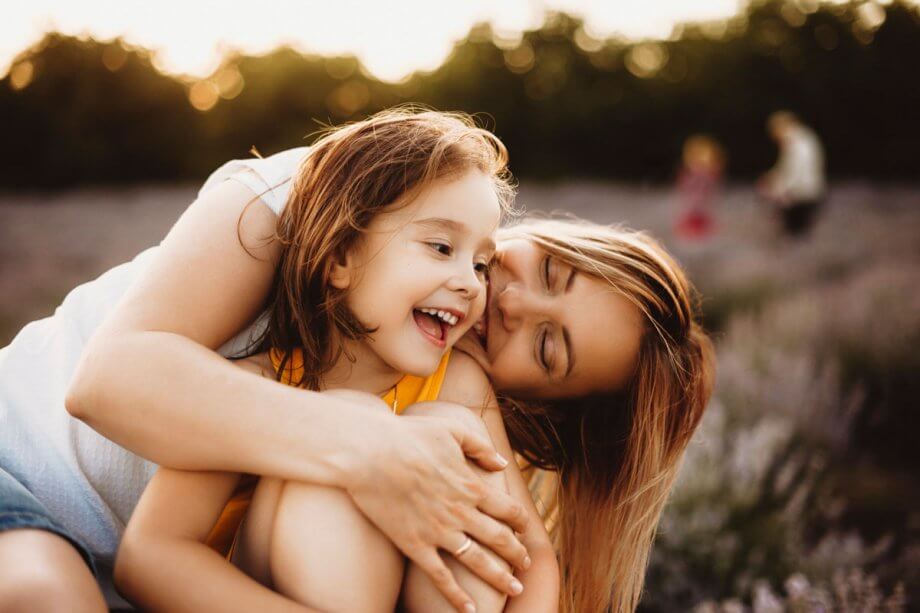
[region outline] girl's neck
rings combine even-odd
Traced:
[[[403,374],[396,371],[384,362],[362,342],[343,342],[345,350],[336,362],[323,378],[323,389],[335,389],[340,388],[366,392],[378,395],[386,394],[402,378]],[[353,359],[349,359],[346,353],[351,355]]]

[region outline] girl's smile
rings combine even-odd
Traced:
[[[465,313],[457,309],[445,308],[436,308],[422,307],[413,310],[413,316],[416,324],[424,336],[438,347],[443,349],[446,345],[446,339],[449,331],[455,326],[466,318]]]

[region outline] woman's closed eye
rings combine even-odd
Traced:
[[[553,336],[549,328],[544,327],[538,336],[538,361],[541,367],[549,377],[552,375],[553,368],[556,358],[555,344]]]
[[[541,264],[541,279],[545,289],[548,291],[551,286],[550,280],[551,258],[549,255],[545,255]]]

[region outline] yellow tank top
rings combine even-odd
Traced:
[[[230,556],[237,531],[246,513],[259,477],[255,475],[244,475],[206,540],[206,544],[225,556]],[[382,397],[394,413],[400,414],[409,406],[419,402],[437,400],[446,372],[451,352],[447,351],[433,374],[427,377],[407,375],[401,378],[394,387]],[[290,385],[298,385],[303,378],[304,371],[302,350],[295,348],[281,373],[281,382]],[[284,359],[283,351],[272,349],[269,353],[275,372],[279,370]]]

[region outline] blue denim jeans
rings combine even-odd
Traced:
[[[21,483],[2,468],[0,468],[0,532],[18,529],[35,529],[44,530],[60,536],[70,542],[85,560],[94,576],[98,577],[95,562],[87,547],[76,537],[70,533],[56,521],[42,503]]]

